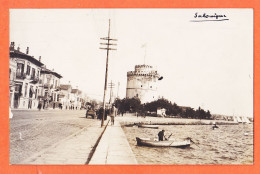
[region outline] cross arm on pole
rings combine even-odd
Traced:
[[[99,49],[110,50],[116,50],[118,49],[110,48],[101,48]]]
[[[118,44],[108,43],[99,43],[102,45],[116,45]]]
[[[117,41],[117,39],[113,39],[106,37],[104,38],[99,38],[102,40],[108,40]]]

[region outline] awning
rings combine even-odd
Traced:
[[[35,92],[32,85],[31,87],[30,85],[30,89],[33,94],[35,93]]]

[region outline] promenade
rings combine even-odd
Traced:
[[[98,129],[93,127],[87,131],[84,129],[70,136],[63,140],[40,152],[36,154],[21,162],[21,164],[42,165],[67,165],[65,164],[74,165],[83,165],[87,164],[94,165],[130,164],[137,164],[135,157],[130,147],[126,137],[118,121],[115,121],[115,125],[110,125],[109,121],[105,121],[105,127],[101,128],[98,124],[95,126],[100,127],[99,130],[101,134],[99,138],[101,138],[100,140],[90,135],[97,135],[90,133],[94,131],[98,131]],[[96,148],[94,144],[89,144],[88,140],[97,139]]]
[[[13,165],[66,165],[107,164],[137,164],[137,162],[119,122],[115,120],[115,125],[111,125],[109,117],[105,122],[103,127],[100,126],[100,120],[92,119],[87,119],[84,117],[85,111],[61,111],[57,110],[43,111],[20,111],[20,110],[13,111],[14,116],[10,121],[10,164]]]
[[[85,128],[84,128],[77,132],[64,139],[52,145],[52,146],[37,153],[32,156],[21,162],[21,164],[44,165],[85,165],[89,160],[90,159],[97,141],[101,136],[103,132],[104,130],[105,129],[100,127],[100,122],[95,122],[95,127]],[[96,137],[97,133],[100,135],[100,137]],[[108,123],[106,120],[106,124]]]
[[[92,165],[106,164],[111,165],[119,164],[124,165],[132,165],[137,164],[137,161],[134,155],[128,142],[124,132],[123,131],[119,122],[115,120],[115,124],[107,126],[106,130],[99,143],[89,164]]]

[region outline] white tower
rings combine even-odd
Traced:
[[[131,71],[127,72],[127,83],[126,94],[126,98],[131,98],[136,97],[140,99],[141,103],[144,103],[153,101],[158,99],[157,88],[157,81],[159,77],[159,75],[156,70],[154,70],[152,66],[146,65],[136,65],[135,67],[135,71]]]

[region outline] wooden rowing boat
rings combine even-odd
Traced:
[[[174,140],[169,139],[171,140],[159,141],[154,139],[148,138],[142,138],[136,137],[137,145],[141,146],[156,147],[181,147],[181,148],[185,147],[189,147],[191,142],[190,139],[186,139],[182,141],[177,141],[173,139]]]
[[[148,128],[157,129],[160,127],[158,125],[154,125],[144,124],[138,124],[138,127],[144,128]]]

